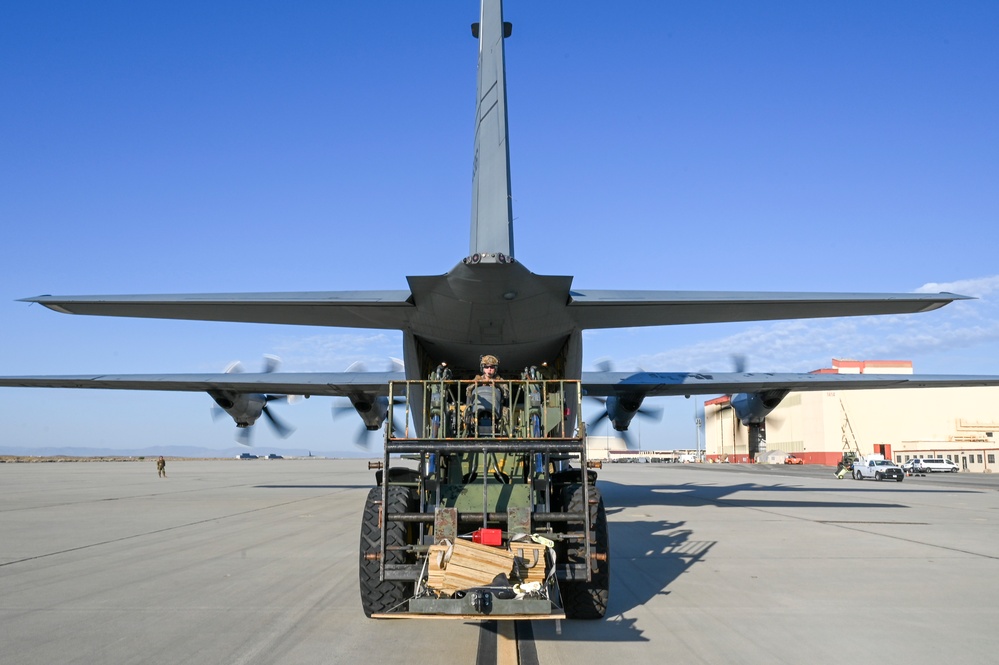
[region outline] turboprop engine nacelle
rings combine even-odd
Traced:
[[[251,426],[260,418],[268,401],[267,395],[255,393],[239,393],[227,391],[210,391],[209,394],[220,408],[226,412],[235,422],[237,427],[242,428]]]
[[[744,425],[764,423],[765,419],[790,391],[786,389],[773,390],[753,393],[742,393],[731,396],[731,405],[740,421]]]
[[[640,410],[644,400],[644,396],[640,395],[623,395],[619,396],[610,396],[606,399],[605,406],[608,420],[610,421],[614,430],[623,432],[628,430],[631,422]]]
[[[353,407],[361,418],[366,429],[370,431],[374,431],[381,428],[388,415],[388,398],[384,396],[375,396],[364,394],[352,395],[348,397]]]

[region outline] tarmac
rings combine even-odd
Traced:
[[[357,577],[359,528],[363,501],[374,480],[365,460],[167,461],[167,478],[158,479],[153,461],[0,465],[0,665],[92,663],[207,664],[387,663],[392,662],[465,663],[861,663],[995,663],[999,640],[999,476],[945,473],[895,482],[836,480],[832,468],[720,465],[618,464],[603,467],[599,482],[609,516],[612,579],[609,615],[602,621],[522,621],[511,627],[476,621],[370,620],[361,613]]]

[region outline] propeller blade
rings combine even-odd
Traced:
[[[595,427],[598,423],[607,418],[609,414],[606,409],[606,398],[593,396],[585,396],[586,399],[591,400],[600,404],[601,408],[599,415],[593,420],[586,425],[589,428]]]
[[[404,413],[401,414],[398,412],[393,411],[393,420],[392,424],[393,428],[393,432],[397,434],[404,432],[406,428],[406,417]],[[402,419],[402,423],[400,426],[400,417]]]
[[[335,420],[342,413],[355,411],[354,407],[352,406],[347,398],[336,397],[331,405],[331,417]]]
[[[355,445],[361,448],[367,449],[370,447],[371,437],[381,430],[368,430],[362,424],[357,431],[354,441]]]
[[[603,410],[597,417],[589,422],[587,426],[588,430],[595,428],[598,424],[609,417],[609,415],[606,410]]]
[[[403,372],[405,368],[403,361],[397,358],[390,357],[387,361],[385,372]],[[362,361],[355,361],[348,366],[346,371],[362,373],[367,371],[366,364]]]
[[[664,411],[663,407],[655,406],[643,406],[636,412],[636,415],[648,419],[648,420],[661,421]]]
[[[281,363],[280,357],[266,354],[263,356],[264,360],[264,364],[262,370],[263,373],[271,373],[277,370]]]
[[[746,355],[742,354],[732,354],[731,358],[733,365],[734,371],[738,373],[743,373],[747,371],[748,364]]]
[[[270,409],[265,405],[262,410],[262,413],[267,419],[273,428],[276,434],[282,438],[286,438],[292,434],[295,430],[291,427],[285,424],[272,414]]]
[[[248,426],[243,428],[237,428],[236,432],[235,439],[239,444],[249,447],[253,447],[251,436],[251,430]]]

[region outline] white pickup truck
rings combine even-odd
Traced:
[[[872,478],[876,480],[893,479],[899,482],[903,481],[905,477],[905,472],[893,462],[880,455],[873,455],[865,457],[861,457],[854,462],[853,469],[853,479],[860,480],[867,478]]]

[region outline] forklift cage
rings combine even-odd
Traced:
[[[383,461],[382,498],[380,580],[419,580],[424,567],[419,563],[428,553],[431,545],[460,536],[464,527],[503,524],[508,535],[547,531],[568,540],[581,540],[584,545],[584,563],[559,562],[555,573],[561,579],[590,581],[595,560],[589,507],[591,498],[584,424],[581,420],[581,392],[579,380],[503,380],[491,382],[446,379],[390,381]],[[476,461],[476,480],[462,484],[462,488],[482,483],[482,505],[460,511],[446,505],[445,486],[455,481],[442,475],[443,459]],[[582,512],[552,511],[553,474],[575,473],[568,462],[578,456],[584,508]],[[388,523],[406,521],[418,529],[417,543],[405,547],[419,556],[417,564],[386,564]],[[506,461],[512,460],[513,483],[527,486],[528,505],[510,505],[505,509],[496,509],[495,503]],[[418,512],[387,513],[389,484],[416,487],[419,498]],[[397,475],[390,472],[390,456],[402,455],[419,461],[418,471]],[[582,524],[582,533],[552,527],[571,523]],[[392,425],[397,419],[406,423],[397,432]]]

